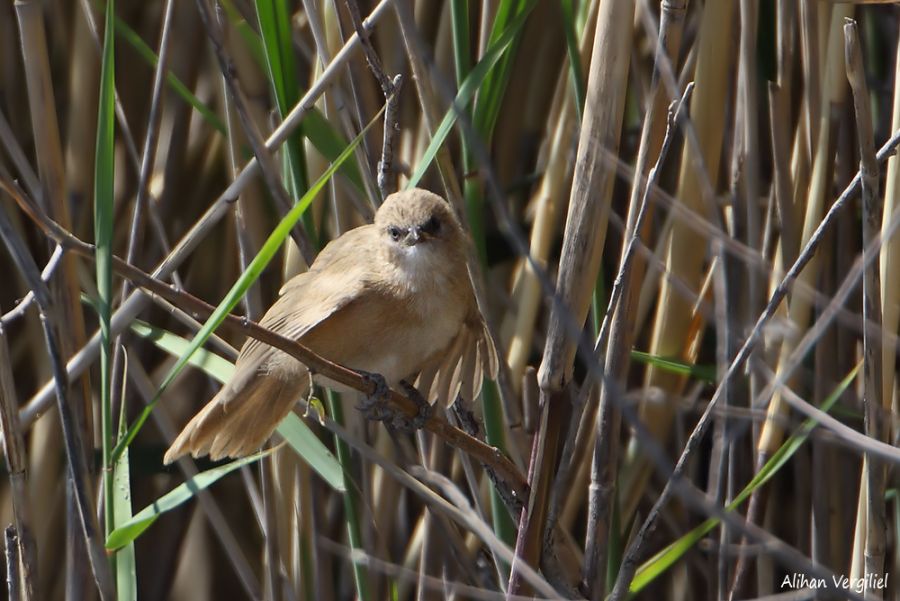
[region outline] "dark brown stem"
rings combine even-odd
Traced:
[[[0,426],[3,436],[3,445],[9,471],[10,488],[14,522],[14,529],[17,558],[21,565],[21,571],[16,574],[19,579],[16,583],[22,585],[21,597],[13,596],[10,583],[10,599],[30,599],[35,598],[34,584],[37,580],[37,559],[34,539],[31,524],[26,480],[27,458],[23,439],[16,410],[16,399],[11,360],[5,332],[0,324]],[[7,547],[8,556],[12,550]]]
[[[868,325],[880,328],[882,316],[880,271],[878,246],[871,250],[871,243],[878,238],[882,219],[882,204],[879,191],[879,166],[876,159],[872,121],[869,106],[870,97],[864,70],[861,45],[856,22],[848,19],[844,26],[846,70],[853,96],[860,158],[863,258],[871,260],[864,272],[863,283],[863,322],[866,326],[863,331],[863,382],[864,429],[867,436],[883,442],[888,441],[888,430],[883,415],[891,415],[891,398],[882,399],[882,356],[879,332]],[[887,519],[884,499],[887,475],[885,462],[870,454],[866,454],[863,486],[867,487],[867,508],[864,559],[864,573],[879,576],[884,572],[885,564]],[[876,598],[882,597],[884,592],[867,586],[865,593]]]

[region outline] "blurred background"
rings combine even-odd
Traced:
[[[0,227],[5,246],[0,273],[0,385],[6,473],[0,484],[9,599],[419,599],[590,598],[690,599],[819,598],[818,578],[847,577],[839,597],[900,598],[896,353],[900,303],[899,172],[893,150],[900,125],[900,11],[894,2],[810,0],[255,0],[119,2],[15,0],[0,9]],[[376,177],[385,139],[383,107],[388,99],[389,190],[419,184],[453,203],[472,237],[470,270],[502,360],[501,375],[476,398],[457,402],[477,415],[477,436],[509,457],[518,475],[504,479],[442,433],[402,434],[362,421],[354,402],[323,391],[278,431],[289,444],[260,460],[228,465],[189,460],[163,468],[162,454],[181,427],[218,389],[244,339],[234,328],[203,333],[189,366],[179,359],[208,316],[178,299],[143,294],[109,264],[111,254],[208,303],[255,320],[328,240],[370,220],[383,195]],[[64,250],[22,207],[53,220],[97,251]],[[438,418],[466,430],[465,414],[439,408]]]

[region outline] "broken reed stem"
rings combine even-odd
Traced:
[[[591,467],[590,492],[587,532],[603,531],[607,536],[603,540],[587,537],[595,545],[608,546],[609,528],[598,529],[599,520],[612,523],[612,498],[616,491],[619,433],[621,428],[620,399],[614,399],[624,388],[628,353],[631,343],[635,306],[629,299],[637,291],[632,265],[647,213],[650,192],[656,185],[659,173],[675,134],[676,124],[683,121],[694,85],[690,82],[681,97],[670,103],[666,117],[666,129],[654,163],[648,174],[630,230],[630,234],[594,350],[605,352],[604,373],[606,378],[601,387],[595,425],[596,435]],[[606,568],[604,564],[584,568],[585,575]],[[586,562],[589,555],[586,548]]]
[[[372,44],[368,33],[363,27],[357,0],[346,0],[346,5],[350,14],[353,26],[362,44],[368,66],[377,80],[385,99],[386,107],[384,119],[382,152],[377,169],[377,183],[383,200],[396,190],[396,178],[391,176],[393,172],[393,152],[394,142],[399,132],[398,112],[399,108],[399,93],[402,85],[403,79],[401,74],[396,74],[392,79],[388,77],[383,68],[381,61]]]
[[[20,557],[19,538],[17,534],[15,526],[10,525],[5,528],[5,554],[8,597],[11,601],[17,601],[31,598],[24,595],[21,589]]]
[[[871,260],[864,272],[863,281],[863,363],[863,387],[864,427],[866,435],[883,442],[888,440],[885,418],[885,407],[881,401],[882,392],[881,337],[872,330],[881,326],[881,295],[879,258],[880,249],[871,249],[870,244],[879,237],[882,217],[879,189],[879,167],[875,156],[873,128],[869,107],[869,95],[862,59],[862,52],[855,20],[847,19],[844,26],[846,73],[853,95],[860,156],[860,169],[862,212],[862,241],[864,262]],[[884,498],[886,483],[886,467],[884,462],[869,454],[865,455],[864,484],[867,488],[866,497],[865,573],[878,577],[883,573],[886,547],[886,510]],[[871,589],[867,587],[866,592],[880,597],[884,592],[879,589]],[[888,414],[892,400],[885,399]],[[866,253],[874,253],[874,257],[868,257]]]
[[[225,329],[249,336],[285,352],[304,364],[313,372],[367,394],[373,393],[375,385],[358,373],[323,358],[298,342],[275,333],[247,319],[229,315],[221,324]],[[432,416],[426,422],[423,428],[436,435],[450,445],[470,455],[493,469],[498,477],[510,487],[510,494],[521,499],[528,489],[525,480],[513,463],[498,450],[448,424],[445,420]],[[212,314],[214,307],[126,263],[113,255],[113,267],[115,271],[135,284],[180,306],[188,308],[194,318],[207,317]],[[27,201],[8,183],[0,181],[0,185],[14,198],[19,206],[41,229],[45,234],[68,250],[93,261],[95,247],[82,241],[59,226]],[[411,399],[392,390],[389,400],[411,417],[417,415],[418,407]]]

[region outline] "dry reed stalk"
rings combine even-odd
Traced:
[[[93,176],[94,146],[96,142],[97,100],[99,85],[99,62],[95,43],[85,18],[75,18],[73,25],[71,59],[68,68],[71,74],[68,92],[68,109],[65,151],[65,175],[68,194],[80,199],[87,199],[91,197],[93,186]],[[76,226],[78,232],[84,225],[85,215]]]
[[[815,130],[816,148],[809,190],[806,197],[803,230],[800,240],[802,246],[807,243],[823,216],[825,199],[829,188],[833,148],[831,144],[833,110],[843,102],[846,91],[846,79],[843,66],[843,45],[841,29],[843,19],[852,13],[852,7],[837,5],[832,10],[825,58],[822,62],[826,73],[823,91],[825,109]],[[772,454],[783,440],[783,418],[787,408],[777,391],[769,404],[766,421],[761,433],[757,451],[759,455],[757,463]],[[809,322],[811,303],[810,296],[794,293],[788,301],[788,318],[793,326],[801,332]],[[818,272],[817,261],[815,256],[800,274],[794,290],[814,289]],[[796,346],[796,337],[786,336],[782,342],[778,361],[779,367]],[[778,367],[775,373],[779,373],[782,368]],[[807,89],[807,96],[813,93]]]
[[[731,26],[734,7],[732,2],[715,2],[704,5],[697,45],[698,56],[694,78],[696,89],[691,102],[691,119],[701,147],[695,150],[687,139],[683,150],[676,197],[685,207],[701,216],[706,216],[712,199],[707,197],[701,178],[715,179],[718,170],[722,150],[723,130],[721,124],[727,105],[728,81],[727,72],[731,64]],[[691,302],[681,296],[665,278],[661,286],[649,352],[655,355],[680,358],[691,362],[693,357],[687,354],[688,335],[693,312]],[[703,266],[708,251],[704,244],[697,244],[696,233],[677,216],[665,245],[666,273],[678,278],[694,291],[702,284]],[[640,412],[641,419],[655,439],[666,440],[671,430],[676,398],[680,395],[684,384],[683,378],[650,366],[645,374],[645,387],[661,389],[668,396],[663,403],[643,403]],[[629,468],[622,486],[622,517],[628,520],[633,513],[650,474],[650,467],[646,459],[640,459]],[[696,160],[706,167],[704,176],[698,173]],[[632,439],[629,456],[637,452],[636,440]]]
[[[232,178],[239,174],[244,149],[252,144],[242,130],[240,111],[246,111],[256,130],[262,132],[269,130],[266,120],[268,108],[268,82],[248,51],[238,32],[228,20],[221,20],[222,39],[225,50],[232,59],[236,77],[246,97],[245,109],[235,106],[238,102],[233,94],[224,94],[227,119],[228,156]],[[293,490],[289,485],[282,489],[283,494],[279,494],[273,484],[278,461],[276,457],[266,457],[258,467],[259,485],[262,492],[262,528],[264,544],[262,557],[263,593],[267,601],[275,601],[281,598],[281,585],[278,569],[281,557],[290,557],[290,549],[278,544],[284,542],[277,524],[285,522],[284,515],[291,516],[294,504],[290,496]],[[248,216],[260,214],[263,206],[264,196],[258,182],[252,182],[238,198],[232,216],[237,243],[240,272],[245,271],[250,261],[259,250],[259,240],[247,226]],[[257,320],[264,310],[259,281],[255,282],[248,290],[243,299],[245,316]],[[285,244],[296,249],[296,243],[289,238]]]
[[[422,123],[430,140],[441,120],[441,111],[430,79],[432,70],[426,62],[423,45],[416,28],[412,12],[405,2],[396,2],[394,5],[404,44],[409,61],[420,107],[422,112]],[[462,191],[455,174],[449,148],[445,145],[439,149],[435,159],[446,198],[454,205],[460,214],[464,211]]]
[[[207,36],[212,44],[226,88],[244,134],[253,152],[267,188],[282,213],[287,213],[292,205],[289,195],[282,182],[274,159],[251,113],[246,93],[238,80],[233,59],[225,47],[223,24],[220,20],[221,13],[214,15],[205,0],[196,0]],[[292,230],[291,236],[297,244],[306,263],[311,264],[314,258],[315,253],[307,234],[303,230],[302,225],[298,223]]]
[[[247,110],[258,131],[266,131],[268,106],[264,101],[268,96],[269,91],[267,81],[262,75],[258,65],[250,54],[235,27],[229,24],[223,24],[224,45],[234,62],[236,74],[247,97]],[[252,229],[252,224],[260,224],[264,210],[265,197],[260,181],[252,181],[238,196],[232,216],[237,240],[239,267],[242,272],[259,250],[262,232]],[[240,172],[248,142],[242,131],[239,119],[231,97],[224,93],[227,133],[227,146],[226,150],[232,179]],[[246,316],[257,319],[262,313],[264,304],[261,295],[259,282],[251,286],[242,300]]]
[[[313,218],[316,223],[322,223],[322,215],[330,209],[334,237],[365,222],[371,221],[376,205],[372,200],[378,197],[377,186],[367,166],[367,156],[362,148],[357,148],[354,157],[367,194],[367,198],[359,198],[351,185],[339,186],[335,180],[329,181],[330,205],[327,209],[324,203],[314,203],[310,208],[313,212]],[[326,3],[320,9],[316,0],[302,0],[316,52],[310,74],[313,83],[330,62],[333,54],[340,50],[343,41],[333,3]],[[350,100],[340,84],[334,84],[328,94],[322,95],[315,104],[335,130],[342,132],[346,139],[352,139],[355,135],[354,118],[351,114]],[[310,181],[314,181],[328,168],[328,162],[308,140],[305,142],[307,170]],[[301,265],[296,249],[289,246],[282,277],[286,280],[306,266]],[[338,187],[350,196],[351,202],[341,202],[338,193]],[[356,115],[360,116],[360,108],[356,105]]]
[[[72,501],[67,508],[70,528],[80,528],[77,533],[69,535],[73,546],[77,543],[87,549],[88,564],[93,574],[95,583],[103,600],[112,598],[114,591],[110,567],[102,547],[95,511],[89,491],[92,487],[82,432],[68,397],[70,389],[58,340],[59,332],[55,322],[60,319],[60,313],[55,309],[49,288],[42,278],[35,262],[24,243],[15,231],[5,213],[0,213],[0,235],[19,273],[34,293],[43,332],[43,341],[51,367],[56,404],[59,415],[64,443]],[[81,588],[85,585],[81,572],[73,569],[76,564],[69,564],[72,580],[66,583]],[[6,192],[13,192],[12,188],[7,188]]]
[[[556,237],[560,215],[564,206],[562,199],[566,192],[569,181],[570,143],[576,127],[574,101],[571,88],[568,82],[569,74],[563,71],[558,82],[545,139],[546,157],[542,177],[529,202],[534,214],[529,243],[529,255],[540,267],[546,268],[553,243]],[[533,350],[533,339],[536,329],[536,320],[543,301],[543,294],[538,275],[529,261],[523,260],[519,263],[512,287],[512,301],[517,309],[503,329],[512,329],[512,334],[504,339],[511,379],[517,387],[520,383],[528,360]],[[594,23],[597,3],[592,3],[579,47],[581,62],[587,64],[594,37]]]
[[[534,440],[529,477],[531,492],[527,509],[522,514],[516,546],[517,560],[536,566],[541,556],[549,491],[557,467],[560,442],[568,425],[571,407],[563,392],[571,383],[580,330],[587,316],[603,250],[615,169],[604,160],[604,151],[617,152],[627,89],[634,14],[634,2],[601,3],[598,13],[588,83],[585,112],[583,117],[559,269],[557,292],[559,299],[552,306],[546,344],[539,374],[542,409],[541,426]],[[605,565],[611,486],[615,479],[615,462],[604,476],[605,493],[598,496],[594,514],[601,519],[589,522],[595,529],[588,532],[590,558],[586,558],[585,582],[595,596],[605,592],[605,569],[596,569]],[[515,563],[510,578],[509,593],[518,593],[520,581]]]
[[[790,0],[779,0],[777,7],[777,30],[776,34],[777,70],[777,81],[769,82],[768,91],[773,173],[773,193],[776,205],[779,224],[780,238],[777,251],[780,255],[780,261],[774,261],[775,266],[782,274],[793,262],[799,247],[797,222],[798,217],[794,201],[792,182],[790,145],[789,140],[791,123],[790,114],[790,101],[794,90],[792,84],[793,68],[792,51],[797,21],[797,5]]]
[[[44,23],[43,6],[38,2],[20,1],[15,3],[15,12],[18,20],[22,54],[41,191],[40,201],[50,215],[70,229],[72,223],[67,201],[67,187],[48,49]],[[86,342],[86,331],[80,304],[80,288],[76,264],[72,258],[65,258],[57,280],[52,283],[53,305],[58,317],[60,352],[65,360]],[[93,438],[93,418],[90,379],[85,375],[75,382],[71,390],[75,423],[74,427],[80,431],[80,439],[85,447],[78,451],[86,454]],[[69,536],[66,543],[67,586],[85,592],[90,588],[90,568],[78,536]],[[69,493],[67,502],[68,530],[73,535],[78,532],[77,517],[78,512]],[[89,473],[94,470],[88,464]]]
[[[876,160],[873,129],[869,106],[870,99],[866,82],[856,21],[848,20],[844,26],[846,72],[853,94],[860,159],[863,234],[862,239],[864,261],[871,245],[877,239],[882,221],[882,202],[879,189],[879,168]],[[865,430],[867,435],[877,440],[885,441],[889,439],[886,418],[890,413],[890,399],[882,399],[882,353],[876,342],[881,339],[881,290],[879,260],[875,259],[866,270],[863,279],[863,404],[865,412]],[[886,543],[886,521],[884,496],[886,485],[886,465],[876,457],[866,455],[863,472],[863,485],[866,489],[864,574],[879,577],[883,572]],[[883,590],[871,587],[866,579],[865,591],[877,597],[882,597]],[[876,329],[878,333],[873,341],[872,329]]]
[[[795,185],[795,190],[803,200],[795,201],[804,212],[802,232],[799,237],[801,246],[807,245],[825,213],[825,197],[829,195],[834,147],[831,142],[834,116],[846,93],[846,77],[844,68],[842,24],[844,17],[852,13],[852,7],[834,7],[830,14],[814,14],[813,20],[822,16],[820,23],[827,21],[827,43],[818,44],[824,54],[817,61],[825,70],[822,104],[812,89],[804,89],[809,123],[813,124],[813,114],[819,113],[818,125],[808,125],[810,144],[815,144],[808,192]],[[819,272],[819,258],[814,255],[807,266],[801,271],[786,305],[786,317],[799,334],[784,336],[779,346],[776,367],[776,378],[786,377],[789,388],[796,385],[794,374],[787,372],[785,367],[796,350],[799,335],[807,326],[812,308],[811,296],[804,294],[804,290],[814,290]],[[753,469],[758,471],[784,441],[784,426],[788,408],[780,390],[776,389],[768,405],[766,419],[759,435]],[[748,521],[758,521],[766,512],[767,490],[757,490],[752,494],[747,511]],[[741,555],[736,563],[731,590],[732,599],[742,589],[747,560]],[[794,180],[798,184],[804,179],[801,175]],[[801,145],[795,143],[795,153]],[[802,158],[794,163],[803,163]],[[773,280],[781,277],[774,274]],[[815,71],[811,65],[808,70]]]
[[[659,174],[659,161],[665,135],[675,124],[675,112],[666,112],[670,91],[664,82],[671,79],[679,49],[688,1],[661,2],[661,17],[656,38],[656,50],[647,111],[645,115],[628,205],[628,213],[617,277],[594,349],[605,356],[607,381],[601,388],[599,405],[609,401],[605,398],[610,392],[608,384],[618,385],[624,391],[629,352],[634,335],[637,304],[635,300],[646,270],[646,261],[640,253],[634,253],[633,248],[649,240],[654,206],[647,201],[656,181],[648,181],[647,176],[652,171],[655,179]],[[579,461],[583,466],[587,463],[579,460],[585,447],[592,446],[598,433],[594,425],[598,405],[589,394],[587,405],[581,419],[577,434],[576,448],[573,453],[572,462]],[[655,23],[648,23],[649,2],[641,3],[646,29],[651,33],[657,30]],[[621,292],[617,298],[612,297],[621,280]],[[612,323],[604,340],[606,320]]]
[[[882,247],[880,261],[882,293],[882,330],[885,338],[889,335],[898,333],[900,322],[900,278],[890,276],[900,271],[900,237],[887,237],[889,225],[900,205],[900,159],[895,155],[888,159],[886,168],[884,205],[882,225]],[[896,365],[897,348],[895,344],[883,343],[882,348],[883,382],[882,401],[889,410],[891,420],[888,425],[888,440],[895,440],[900,431],[898,419],[898,401],[896,382],[896,371],[888,367]],[[891,125],[891,132],[900,129],[900,44],[898,44],[895,62],[895,77]]]

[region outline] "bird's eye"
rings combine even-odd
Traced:
[[[402,235],[402,231],[399,227],[395,226],[389,226],[387,229],[388,234],[394,241],[398,241]]]
[[[435,216],[433,216],[420,228],[422,232],[427,234],[432,235],[436,234],[440,229],[440,220]]]

